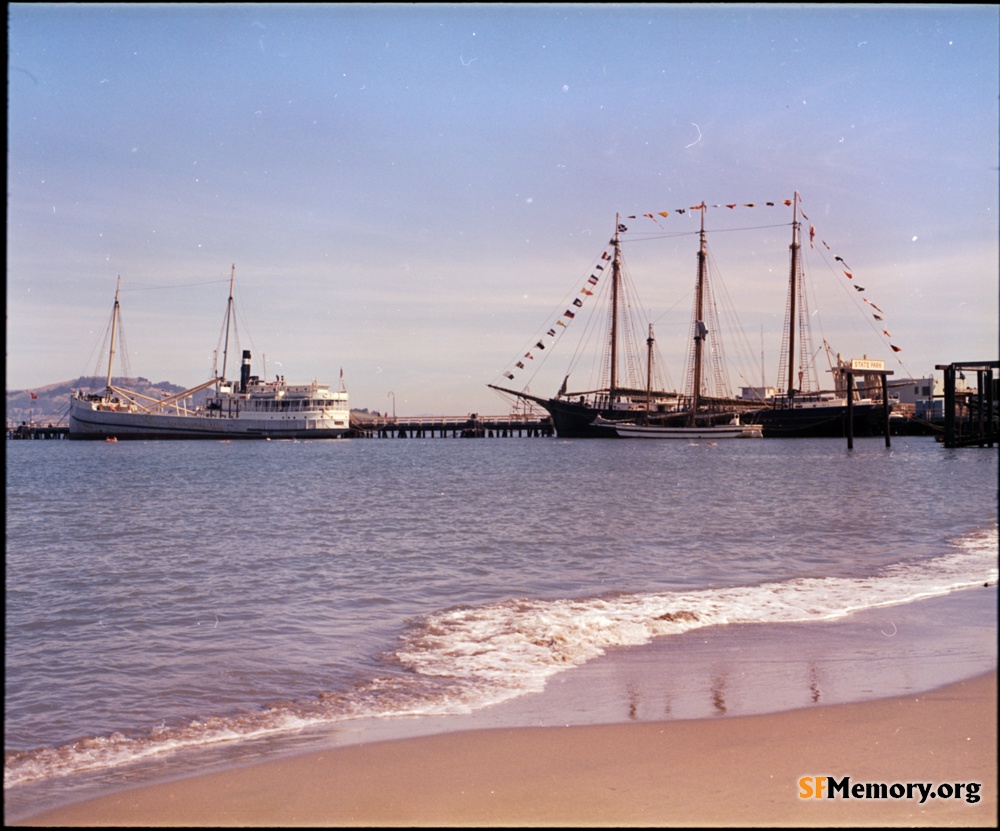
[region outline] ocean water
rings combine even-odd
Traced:
[[[690,633],[720,636],[758,626],[804,634],[886,608],[908,609],[967,596],[997,581],[997,450],[943,448],[928,437],[860,440],[850,452],[841,440],[698,442],[604,440],[427,438],[326,441],[81,443],[53,441],[7,442],[6,542],[5,802],[8,819],[75,796],[150,776],[178,775],[195,770],[212,750],[233,762],[292,749],[360,724],[389,725],[408,716],[456,717],[508,706],[528,707],[545,688],[587,678],[612,654],[636,658],[657,644],[676,643],[698,660]],[[995,621],[991,634],[966,634],[972,663],[995,663]]]

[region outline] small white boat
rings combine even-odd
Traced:
[[[712,440],[738,438],[761,438],[763,434],[762,426],[753,424],[742,425],[737,416],[730,424],[694,426],[682,426],[647,424],[639,424],[632,422],[617,422],[600,418],[594,420],[594,426],[614,431],[618,437],[627,438],[660,439],[708,439]]]

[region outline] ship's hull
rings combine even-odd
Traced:
[[[293,439],[331,439],[343,437],[349,431],[349,416],[345,413],[339,418],[290,418],[281,420],[256,417],[251,414],[228,415],[182,414],[162,414],[98,409],[86,401],[71,399],[69,437],[75,440],[174,440]]]
[[[593,423],[599,419],[625,419],[634,418],[639,415],[639,411],[632,412],[628,410],[601,408],[588,404],[559,399],[550,399],[540,402],[551,416],[555,433],[559,438],[619,438],[613,426],[604,426]]]
[[[525,393],[490,385],[493,390],[513,395],[541,406],[549,413],[556,436],[563,438],[621,438],[616,425],[625,422],[649,422],[650,412],[646,406],[623,406],[620,399],[616,407],[600,406],[591,399],[581,396],[577,398],[561,397],[545,399]],[[703,421],[699,428],[729,427],[734,416],[733,401],[726,401],[719,409],[699,414],[699,421]],[[678,409],[665,413],[654,410],[652,416],[653,423],[657,429],[686,427],[689,412]],[[679,395],[658,393],[658,397],[672,406],[676,406]]]
[[[588,403],[563,399],[536,399],[551,415],[556,435],[563,438],[620,438],[625,436],[617,426],[625,422],[642,422],[650,414],[645,407],[625,408],[598,407]],[[714,432],[719,428],[730,428],[729,421],[734,417],[732,412],[719,411],[698,416],[707,422],[692,430]],[[680,411],[667,416],[659,413],[654,416],[660,423],[648,428],[661,431],[686,429],[685,424],[688,414]],[[721,436],[724,431],[720,430],[717,435]]]
[[[826,406],[776,407],[756,411],[743,416],[745,422],[759,425],[763,429],[763,438],[843,438],[848,436],[848,409],[846,404],[831,404]],[[859,438],[885,436],[885,412],[881,403],[858,403],[853,406],[853,436]]]

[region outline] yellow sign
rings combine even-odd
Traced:
[[[850,363],[850,368],[855,371],[884,371],[884,361],[879,360],[857,359],[852,359]]]

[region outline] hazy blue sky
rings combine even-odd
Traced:
[[[930,375],[936,363],[998,358],[998,6],[596,5],[13,5],[9,6],[7,389],[43,386],[94,372],[119,274],[130,371],[153,380],[193,385],[209,378],[222,323],[231,263],[236,265],[242,346],[267,359],[267,374],[335,383],[342,367],[355,406],[414,414],[502,413],[507,405],[490,389],[578,286],[614,230],[615,218],[700,204],[775,201],[799,191],[810,222],[882,310],[898,356],[881,343],[833,343],[843,353],[885,358],[898,377]],[[761,341],[765,378],[773,383],[783,314],[787,226],[748,239],[718,259],[750,333]],[[694,247],[689,240],[649,294],[653,318],[671,307],[693,279]],[[738,225],[789,222],[788,209],[740,209],[725,220]],[[530,386],[537,395],[556,392],[562,365]],[[774,265],[760,261],[762,245],[774,246]]]

